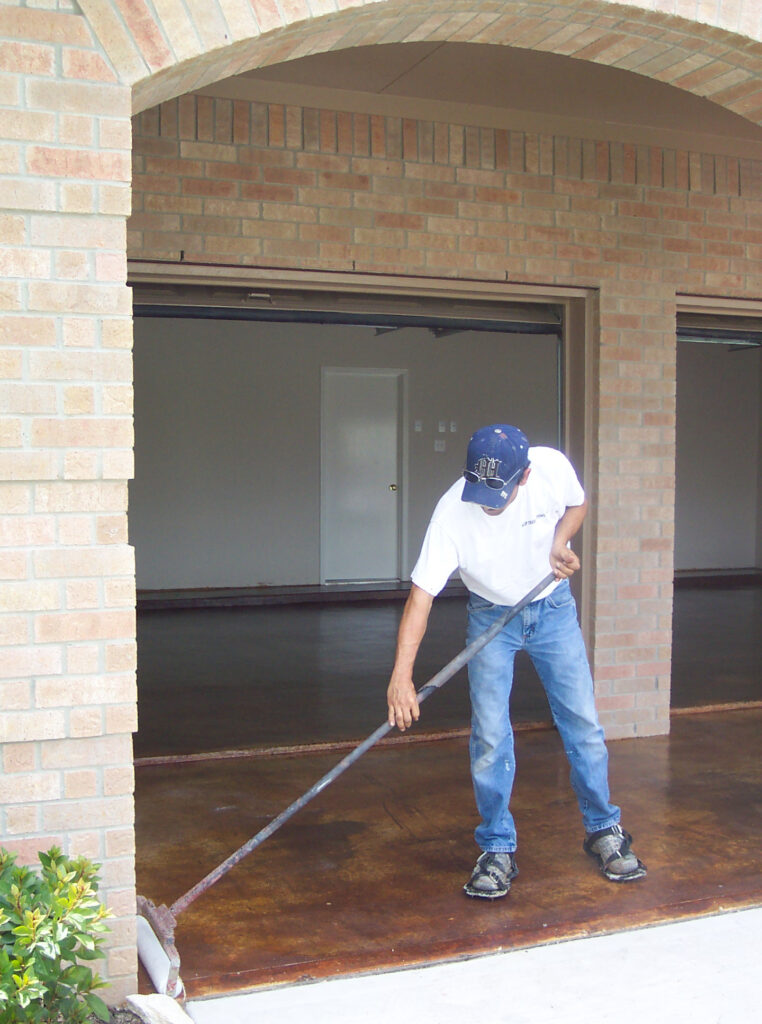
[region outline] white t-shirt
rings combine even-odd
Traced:
[[[495,604],[509,606],[516,604],[550,572],[549,555],[557,523],[568,507],[584,504],[584,492],[572,466],[561,452],[547,447],[531,447],[529,451],[531,472],[525,485],[519,487],[516,498],[498,515],[488,515],[475,503],[462,501],[463,479],[458,480],[440,499],[432,516],[412,578],[414,584],[436,597],[456,568],[468,590]],[[554,581],[537,599],[545,598],[558,585]]]

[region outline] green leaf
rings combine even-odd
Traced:
[[[91,961],[105,958],[105,953],[99,949],[90,950],[84,949],[79,950],[77,955],[78,959],[85,961]]]
[[[106,1005],[92,993],[104,984],[85,962],[105,957],[101,946],[109,926],[103,923],[111,914],[96,898],[97,867],[85,858],[69,859],[56,847],[39,854],[40,874],[27,867],[16,867],[13,856],[0,847],[0,1024],[85,1024],[93,1014],[108,1021]]]
[[[108,1022],[110,1018],[110,1013],[108,1008],[104,1002],[97,996],[91,993],[87,993],[84,997],[85,1002],[92,1012],[96,1014],[101,1021]]]

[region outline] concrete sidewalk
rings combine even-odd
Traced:
[[[465,1024],[482,1019],[487,1024],[584,1024],[618,1020],[656,1024],[734,1024],[762,1020],[762,907],[675,923],[484,956],[460,962],[283,987],[227,997],[190,1001],[186,1010],[196,1024],[333,1024],[440,1024]]]

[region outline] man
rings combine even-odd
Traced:
[[[469,441],[464,477],[449,489],[435,507],[412,578],[412,586],[399,627],[395,663],[388,689],[389,724],[404,731],[420,716],[412,675],[416,656],[425,632],[432,603],[456,568],[469,591],[468,642],[473,641],[552,570],[556,579],[471,660],[469,667],[472,726],[470,745],[471,773],[480,821],[474,836],[482,852],[464,889],[468,896],[493,899],[505,896],[516,873],[517,830],[509,808],[515,772],[513,733],[509,715],[514,656],[520,648],[528,651],[541,679],[570,764],[571,778],[587,834],[582,847],[597,860],[606,879],[622,883],[644,877],[646,869],[630,849],[631,837],[620,826],[620,809],[609,800],[607,751],[595,708],[592,679],[568,579],[581,565],[569,542],[583,524],[587,506],[584,492],[570,463],[562,453],[547,447],[530,447],[524,433],[514,426],[495,424],[478,430]]]

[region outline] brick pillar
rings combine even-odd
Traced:
[[[594,633],[593,656],[598,705],[608,737],[657,734],[669,731],[670,676],[673,569],[675,469],[676,304],[674,287],[650,282],[644,295],[630,282],[606,281],[600,287],[599,403],[596,590],[593,608]]]
[[[126,218],[130,208],[130,89],[120,85],[81,16],[29,7],[0,9],[3,49],[0,214],[0,481],[0,641],[4,646],[0,660],[0,827],[3,843],[24,862],[37,863],[37,852],[55,843],[72,855],[84,854],[101,863],[101,896],[114,913],[107,965],[98,969],[115,984],[107,997],[116,1002],[135,987],[133,779],[131,732],[136,728],[134,562],[127,536],[127,481],[132,474],[131,301],[126,284]]]

